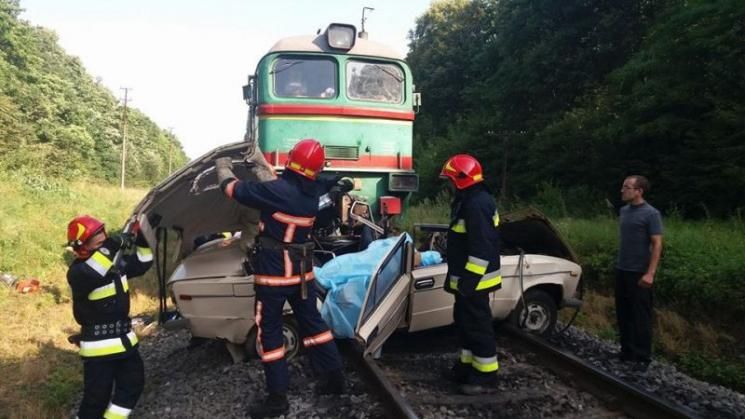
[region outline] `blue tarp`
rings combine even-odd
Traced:
[[[369,282],[374,270],[400,238],[400,236],[373,241],[366,250],[359,252],[342,255],[331,260],[322,266],[314,268],[314,274],[317,281],[327,292],[326,298],[322,306],[321,315],[332,330],[333,334],[339,338],[353,338],[355,328],[365,296]],[[442,258],[436,251],[421,252],[422,266],[441,262]],[[411,240],[407,233],[407,242]]]

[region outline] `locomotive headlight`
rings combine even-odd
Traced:
[[[418,189],[418,175],[414,173],[390,173],[388,181],[388,188],[390,191],[401,192],[416,192]]]
[[[356,37],[356,29],[353,25],[333,23],[329,25],[326,32],[327,42],[331,48],[347,50],[351,49],[354,46]]]

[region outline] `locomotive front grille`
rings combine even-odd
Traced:
[[[359,148],[355,146],[328,146],[328,145],[324,147],[326,159],[351,160],[359,160]]]

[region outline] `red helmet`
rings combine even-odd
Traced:
[[[325,153],[320,143],[314,139],[303,139],[296,144],[289,153],[288,159],[285,166],[286,168],[306,177],[310,179],[315,180],[319,172],[323,169],[325,158]]]
[[[458,154],[448,159],[441,170],[440,178],[448,178],[453,182],[457,189],[464,189],[475,184],[483,181],[483,173],[480,163],[472,156],[465,154]]]
[[[68,245],[76,249],[80,248],[87,240],[104,230],[104,223],[101,221],[88,215],[78,215],[69,222],[67,232]]]

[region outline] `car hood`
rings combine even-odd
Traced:
[[[218,147],[191,162],[171,175],[151,190],[136,207],[133,215],[140,219],[146,218],[150,228],[165,228],[181,232],[181,255],[184,256],[192,250],[194,239],[199,236],[219,232],[240,230],[243,226],[239,221],[246,208],[225,197],[219,188],[214,168],[214,160],[221,157],[230,157],[236,162],[242,161],[248,149],[248,142],[239,142]],[[250,168],[247,164],[234,164],[234,172],[238,178],[248,177]],[[152,234],[148,239],[155,239]]]
[[[522,210],[510,212],[500,215],[500,237],[502,246],[501,254],[519,254],[521,250],[527,254],[540,254],[562,258],[578,263],[577,257],[571,248],[548,218],[535,208],[527,208]]]

